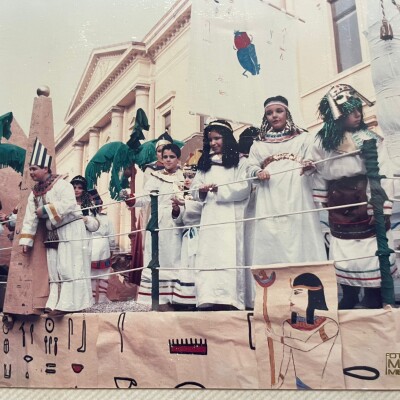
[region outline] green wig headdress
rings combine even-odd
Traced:
[[[372,106],[374,103],[370,101],[349,85],[345,84],[339,84],[332,87],[326,95],[322,99],[318,108],[319,113],[324,122],[322,129],[318,132],[317,136],[321,141],[322,146],[325,150],[329,151],[337,149],[343,141],[345,132],[343,124],[345,118],[355,110],[358,109],[362,113],[362,99],[367,105]],[[367,125],[363,122],[363,115],[360,126],[360,129],[367,129]]]

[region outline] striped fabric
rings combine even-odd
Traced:
[[[42,168],[46,167],[50,168],[52,157],[47,153],[47,149],[42,145],[40,141],[36,138],[34,143],[33,150],[30,162],[29,163],[30,166],[36,165]]]

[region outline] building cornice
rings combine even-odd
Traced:
[[[74,131],[73,127],[69,127],[69,128],[65,133],[64,135],[60,136],[57,140],[55,144],[55,152],[56,154],[61,152],[66,146],[72,142],[74,135]]]
[[[189,26],[191,14],[191,0],[180,0],[174,4],[172,8],[166,14],[153,28],[145,37],[142,42],[133,42],[112,46],[96,49],[93,54],[79,85],[66,117],[65,122],[70,125],[74,125],[85,115],[110,87],[117,83],[120,76],[124,74],[134,62],[140,59],[154,63],[158,55],[181,33]],[[90,84],[90,80],[96,68],[97,62],[105,57],[118,55],[124,53],[123,46],[131,46],[126,48],[125,54],[122,58],[104,78],[93,91],[88,96],[86,90]],[[139,84],[134,86],[142,86],[147,87],[147,84]]]
[[[93,106],[106,90],[107,90],[117,81],[119,77],[125,73],[133,61],[141,57],[145,59],[145,54],[144,45],[142,48],[138,48],[136,44],[135,46],[128,50],[123,58],[112,70],[103,80],[91,94],[68,116],[67,123],[71,125],[75,124],[78,119],[80,118]]]
[[[191,3],[187,0],[178,1],[176,8],[172,8],[166,15],[149,33],[143,40],[146,44],[147,51],[147,55],[152,62],[154,63],[158,55],[181,33],[189,26],[191,17]]]

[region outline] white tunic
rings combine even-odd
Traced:
[[[82,217],[82,212],[76,201],[73,186],[69,183],[59,178],[45,195],[37,197],[38,205],[45,207],[50,223],[56,227],[60,242],[57,249],[47,249],[47,262],[50,281],[76,279],[90,276],[90,247],[86,235],[86,229],[83,220],[77,218]],[[50,294],[45,308],[65,311],[80,311],[92,305],[92,300],[90,279],[59,283],[50,283]],[[34,238],[38,224],[38,217],[35,213],[36,209],[33,192],[28,197],[27,206],[19,241],[20,245],[33,246]],[[70,241],[74,239],[82,239],[80,240]]]
[[[239,309],[245,309],[245,294],[250,283],[246,281],[246,273],[244,269],[230,269],[218,271],[210,271],[214,268],[244,266],[244,226],[243,222],[233,222],[243,218],[245,205],[250,194],[250,185],[248,181],[218,187],[217,193],[210,192],[206,194],[201,217],[201,224],[216,224],[211,226],[204,226],[200,227],[199,244],[196,259],[196,268],[204,268],[206,271],[196,271],[197,304],[204,307],[211,304],[224,304],[231,305]],[[221,184],[240,180],[246,178],[246,160],[241,159],[238,166],[228,169],[220,165],[212,165],[208,172],[198,171],[192,183],[193,195],[197,200],[202,201],[197,189],[204,184]]]
[[[179,229],[159,231],[159,262],[160,266],[159,277],[159,304],[165,304],[179,301],[179,285],[177,285],[178,271],[163,271],[162,267],[179,267],[180,263],[181,241],[181,233]],[[158,205],[158,221],[159,229],[175,227],[172,217],[172,206],[171,199],[173,196],[172,191],[178,191],[179,183],[183,183],[183,175],[181,170],[177,170],[174,174],[168,175],[163,174],[163,171],[153,171],[151,176],[146,182],[144,186],[144,193],[149,193],[153,190],[159,190]],[[139,292],[138,302],[150,303],[152,282],[150,269],[147,268],[143,270]],[[144,266],[147,266],[151,260],[151,233],[146,231],[144,258]],[[138,197],[134,207],[142,207],[148,205],[150,201],[150,195],[143,197]]]
[[[335,266],[337,281],[342,284],[353,286],[372,287],[380,287],[381,280],[380,277],[379,260],[377,257],[365,258],[360,258],[367,256],[374,255],[377,250],[377,245],[376,236],[360,239],[343,239],[330,235],[330,243],[329,258],[335,261]],[[360,155],[351,155],[345,157],[317,164],[317,172],[314,177],[314,196],[316,201],[327,202],[327,193],[328,181],[335,180],[345,177],[352,177],[366,174],[366,170],[364,161]],[[317,161],[336,156],[344,153],[344,151],[326,151],[321,146],[318,139],[312,147],[310,156],[313,161]],[[363,140],[374,137],[373,133],[366,131],[359,131],[352,135],[354,143],[349,142],[348,146],[354,146],[348,148],[349,152],[355,150],[362,145]],[[393,275],[397,270],[395,263],[395,254],[390,255],[391,271]],[[388,230],[387,234],[389,247],[393,248],[392,232]],[[388,188],[391,187],[391,182],[387,180],[382,180],[382,185],[388,193]],[[354,203],[360,202],[355,198]]]
[[[177,296],[177,301],[183,304],[196,304],[195,273],[194,269],[197,251],[198,249],[199,231],[199,227],[190,227],[192,228],[181,229],[182,238],[181,257],[181,261],[180,265],[182,269],[179,272],[179,280],[180,288],[179,301]],[[200,224],[201,213],[202,209],[202,203],[189,199],[185,199],[185,205],[180,208],[180,214],[174,221],[177,226],[188,226]]]
[[[110,259],[111,252],[115,247],[115,241],[114,230],[113,225],[109,218],[106,214],[98,213],[96,217],[100,224],[99,229],[92,233],[93,240],[92,241],[92,261],[97,261]]]
[[[307,150],[314,138],[311,134],[304,132],[289,140],[275,143],[255,141],[251,148],[248,161],[248,176],[254,176],[261,169],[264,162],[268,157],[272,157],[267,169],[271,176],[270,180],[259,181],[257,192],[256,209],[255,216],[260,217],[315,209],[312,193],[311,178],[306,176],[300,176],[300,169],[284,172],[293,168],[299,167],[306,158]],[[275,263],[297,263],[311,261],[322,261],[327,259],[320,225],[318,212],[310,212],[296,215],[286,215],[272,218],[256,220],[255,225],[253,254],[252,265],[265,265]]]
[[[115,242],[114,229],[112,223],[106,214],[98,213],[95,217],[99,223],[99,229],[92,233],[92,247],[91,251],[92,255],[91,259],[92,263],[91,274],[92,278],[91,282],[92,288],[92,293],[95,301],[99,303],[107,301],[108,278],[107,274],[111,272],[111,251],[113,251],[115,247]]]

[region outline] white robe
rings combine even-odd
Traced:
[[[82,212],[76,201],[73,186],[69,183],[59,178],[45,195],[37,197],[38,205],[45,207],[49,220],[55,227],[60,226],[57,231],[60,240],[67,240],[59,242],[58,249],[47,249],[47,262],[50,281],[76,279],[90,276],[90,248],[85,226],[82,219],[75,219],[82,216]],[[84,279],[70,282],[56,283],[50,283],[50,294],[46,304],[46,308],[70,312],[82,310],[92,305],[92,300],[90,279]],[[36,209],[33,192],[28,197],[27,207],[20,236],[19,244],[32,247],[39,220],[35,213]],[[81,238],[78,242],[70,240]]]
[[[210,192],[206,194],[205,200],[201,200],[198,188],[204,184],[221,184],[240,180],[246,178],[246,160],[241,159],[238,166],[228,169],[220,165],[212,165],[208,172],[198,171],[192,183],[193,197],[204,204],[201,217],[201,224],[217,223],[216,225],[200,227],[199,244],[196,259],[196,268],[202,268],[206,270],[196,272],[197,306],[204,307],[213,304],[224,304],[231,305],[241,310],[245,308],[245,296],[250,284],[246,279],[247,274],[245,269],[232,269],[213,271],[212,268],[244,266],[244,222],[233,222],[244,217],[244,209],[250,194],[250,185],[248,181],[218,187],[217,193]]]
[[[311,134],[305,132],[287,141],[273,143],[260,141],[255,141],[250,149],[248,175],[253,177],[260,170],[265,159],[274,156],[279,159],[272,162],[266,167],[271,176],[270,180],[260,181],[257,191],[256,208],[255,216],[259,217],[315,209],[312,193],[311,177],[305,176],[300,176],[300,168],[287,172],[282,172],[301,166],[301,162],[306,159],[307,150],[314,138]],[[322,261],[327,259],[319,219],[317,211],[302,214],[290,215],[256,220],[255,225],[253,255],[252,261],[253,265],[264,265],[276,263],[298,263],[310,261]]]
[[[196,304],[195,273],[194,269],[197,251],[198,249],[199,231],[199,227],[194,227],[181,230],[182,238],[181,259],[179,275],[180,293],[176,300],[180,303],[185,304]],[[190,199],[185,199],[185,205],[180,208],[180,214],[174,221],[177,226],[188,226],[200,224],[202,205],[201,203]]]
[[[109,218],[106,214],[98,213],[96,217],[100,224],[99,229],[92,233],[92,262],[101,261],[106,261],[110,264],[111,251],[113,251],[115,247],[115,238],[113,225]],[[98,291],[98,303],[106,301],[106,296],[108,285],[108,276],[96,278],[99,275],[103,275],[111,272],[111,265],[105,268],[97,269],[92,267],[91,271],[92,281],[92,289],[93,297],[96,298]]]
[[[159,275],[159,304],[163,304],[172,303],[177,301],[179,292],[179,285],[177,285],[178,271],[167,271],[161,269],[166,267],[177,268],[180,264],[181,240],[181,231],[178,229],[159,231],[159,262],[160,266]],[[178,183],[183,184],[183,175],[181,170],[177,170],[173,175],[163,175],[163,171],[153,171],[151,176],[146,182],[144,186],[144,194],[149,193],[153,190],[159,190],[158,205],[158,221],[159,229],[166,228],[175,227],[172,217],[172,205],[171,200],[173,191],[178,191]],[[151,303],[151,289],[152,285],[151,270],[146,267],[142,272],[141,282],[139,291],[138,302],[147,303]],[[151,260],[151,233],[147,231],[145,241],[144,262],[144,266],[147,266]],[[135,207],[142,207],[150,204],[150,195],[143,196],[136,199]]]
[[[330,243],[329,258],[335,261],[335,266],[337,281],[342,284],[353,286],[372,287],[380,287],[380,278],[379,261],[378,257],[357,259],[356,258],[374,255],[377,250],[377,245],[376,236],[360,239],[343,239],[330,235]],[[335,180],[345,177],[352,177],[366,174],[366,170],[364,161],[360,155],[353,155],[317,164],[317,172],[314,176],[314,196],[316,200],[327,202],[327,189],[328,181]],[[343,154],[343,151],[326,151],[321,146],[318,139],[312,147],[310,156],[314,162]],[[390,199],[391,195],[392,182],[388,180],[382,180],[382,184]],[[396,254],[392,254],[390,257],[391,271],[394,275],[397,270],[395,263]],[[393,242],[391,230],[387,231],[388,247],[393,248]],[[372,137],[363,137],[359,130],[356,137],[354,133],[353,135],[361,145],[363,139],[369,139]],[[349,148],[349,151],[358,150],[354,143],[354,148]],[[367,189],[367,195],[369,198],[368,187]],[[347,261],[341,261],[341,260],[351,259]],[[384,173],[381,169],[380,173]]]

